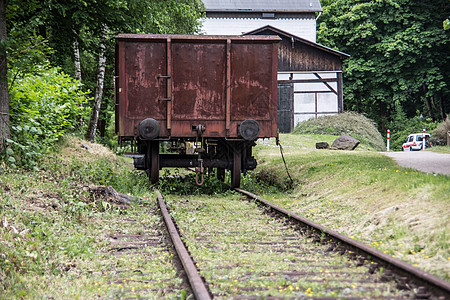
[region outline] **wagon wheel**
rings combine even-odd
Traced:
[[[242,154],[240,149],[234,149],[233,154],[234,152],[233,167],[231,171],[231,185],[233,188],[237,188],[240,186],[241,172],[241,162]]]
[[[151,183],[152,184],[156,184],[159,180],[159,142],[157,141],[153,141],[148,144],[147,151],[147,167],[149,171],[149,175]]]
[[[221,181],[224,181],[225,177],[225,169],[223,168],[217,168],[217,179]]]

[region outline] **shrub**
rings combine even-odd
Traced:
[[[375,123],[371,120],[360,114],[352,112],[347,112],[345,113],[328,116],[323,116],[316,119],[311,119],[298,123],[293,132],[295,134],[316,134],[339,135],[349,135],[355,138],[379,151],[385,150],[385,144],[382,136],[378,130]]]
[[[217,194],[226,193],[230,191],[229,186],[224,183],[216,178],[215,174],[211,173],[205,173],[204,178],[203,185],[199,186],[196,183],[195,173],[191,173],[184,175],[180,174],[179,169],[176,169],[172,171],[165,169],[164,174],[160,179],[158,186],[159,191],[164,194],[175,194],[179,195],[200,194],[206,194],[210,195]]]
[[[447,116],[446,120],[438,124],[436,128],[432,131],[432,137],[435,141],[437,145],[446,145],[447,139],[447,134],[450,130],[450,120],[448,116]]]
[[[40,71],[38,75],[31,74],[16,80],[10,93],[11,139],[7,140],[9,147],[6,153],[8,162],[13,166],[18,166],[30,169],[35,166],[37,157],[49,147],[55,144],[60,137],[67,133],[76,131],[79,119],[86,113],[82,105],[88,101],[87,92],[81,91],[81,84],[56,68],[47,68]]]

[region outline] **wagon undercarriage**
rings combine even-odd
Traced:
[[[159,171],[163,168],[193,168],[197,175],[197,183],[201,184],[203,173],[207,170],[210,172],[216,170],[217,177],[221,180],[224,180],[226,170],[231,171],[231,183],[234,188],[240,186],[240,174],[256,168],[257,163],[255,159],[252,155],[252,148],[255,144],[254,141],[218,139],[207,139],[200,143],[182,139],[174,140],[161,140],[143,141],[139,140],[137,144],[140,155],[134,157],[134,164],[137,169],[146,171],[153,185],[159,181]]]

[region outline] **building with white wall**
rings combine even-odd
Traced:
[[[240,35],[246,32],[268,25],[272,26],[314,42],[316,41],[316,18],[322,10],[319,0],[203,0],[205,6],[206,18],[203,24],[203,31],[205,34],[220,35]]]
[[[316,43],[316,21],[322,11],[320,0],[203,0],[205,5],[206,19],[203,24],[203,33],[214,35],[278,35],[283,40],[280,44],[278,56],[278,127],[281,132],[290,132],[298,122],[320,116],[341,113],[343,109],[343,92],[342,61],[350,55],[343,53]]]

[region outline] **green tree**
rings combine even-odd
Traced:
[[[443,119],[450,110],[450,106],[446,100],[449,96],[450,77],[449,58],[450,52],[448,52],[450,32],[442,29],[442,22],[448,17],[450,8],[448,0],[413,1],[405,0],[379,0],[375,1],[365,0],[322,0],[324,11],[319,20],[318,33],[318,42],[352,55],[344,63],[344,93],[346,109],[365,113],[380,124],[383,131],[386,124],[398,110],[395,105],[400,105],[407,117],[413,117],[419,112],[433,119]]]
[[[8,28],[17,42],[11,51],[22,54],[18,49],[32,49],[43,54],[41,57],[47,58],[52,66],[59,66],[67,74],[79,74],[78,80],[82,76],[83,89],[92,91],[93,95],[100,94],[100,119],[110,120],[109,116],[113,113],[113,93],[112,80],[99,80],[99,74],[104,78],[112,78],[114,67],[114,36],[118,33],[172,33],[191,34],[199,31],[203,9],[202,0],[107,0],[99,1],[77,0],[9,0],[7,10]],[[42,64],[36,60],[40,56],[33,56],[27,51],[29,66],[34,66]],[[30,71],[23,66],[15,69],[17,79]],[[99,58],[105,59],[104,72],[99,66]],[[104,82],[104,93],[99,93],[100,88],[99,81]],[[108,29],[105,37],[103,29],[106,25]],[[16,62],[22,61],[18,55]],[[75,62],[80,61],[79,68]],[[48,51],[47,46],[53,51]],[[77,53],[81,54],[78,59]],[[29,43],[27,47],[25,40]],[[89,106],[94,107],[93,103]]]

